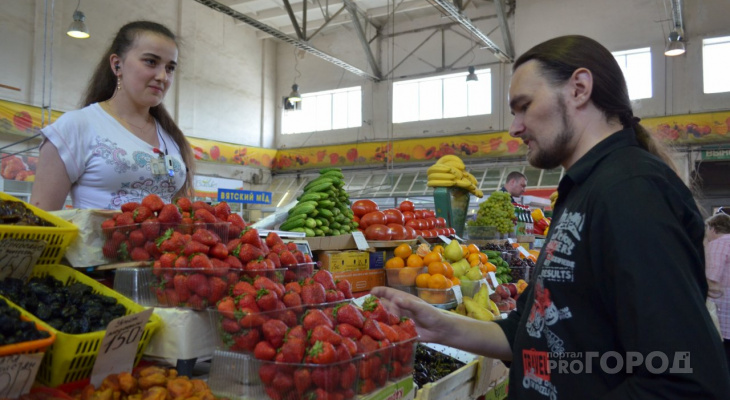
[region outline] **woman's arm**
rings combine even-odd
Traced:
[[[41,146],[39,154],[39,158],[36,170],[36,175],[31,194],[30,203],[42,209],[50,211],[62,209],[71,187],[71,183],[64,164],[59,154],[57,149],[50,141],[46,140]]]

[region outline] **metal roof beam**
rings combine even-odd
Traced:
[[[381,74],[380,69],[370,47],[369,42],[366,37],[363,29],[358,17],[357,7],[352,0],[344,0],[344,3],[348,11],[352,17],[352,22],[357,36],[363,47],[363,49],[366,55],[371,68],[376,76],[380,78]]]

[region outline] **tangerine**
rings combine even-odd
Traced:
[[[442,254],[435,251],[432,251],[426,255],[423,259],[424,265],[428,265],[432,263],[432,262],[441,261],[443,260]]]
[[[412,254],[407,258],[406,262],[406,266],[411,267],[419,267],[419,268],[424,266],[424,263],[422,258],[416,254]]]
[[[428,282],[428,288],[433,289],[446,289],[451,281],[442,274],[438,273],[430,276]]]
[[[468,250],[470,254],[473,254],[480,253],[480,250],[478,246],[474,244],[469,244],[467,247]]]
[[[462,258],[466,258],[470,253],[468,249],[467,245],[461,244],[460,246],[462,250]]]
[[[460,279],[457,277],[455,276],[451,278],[452,283],[454,286],[459,285],[460,285]]]
[[[488,261],[489,260],[487,255],[485,253],[479,252],[478,254],[481,262],[484,264],[486,264]]]
[[[446,277],[446,278],[450,279],[454,277],[454,270],[450,263],[446,262],[443,262],[444,268],[444,273],[443,273]]]
[[[439,274],[445,275],[446,268],[445,267],[445,263],[441,261],[434,261],[428,264],[428,273],[432,275]]]
[[[431,275],[427,273],[421,273],[416,276],[416,280],[415,282],[417,287],[422,288],[428,288],[429,282],[430,277]]]
[[[406,259],[412,254],[412,250],[410,246],[408,244],[404,243],[396,247],[394,251],[395,256],[405,260]]]
[[[398,257],[395,257],[388,259],[385,264],[385,268],[388,269],[399,269],[404,267],[405,265],[403,258]]]
[[[411,286],[415,285],[419,269],[415,268],[406,267],[401,269],[398,273],[398,277],[401,285],[407,286]]]
[[[479,265],[481,262],[481,260],[478,254],[484,254],[482,253],[472,253],[467,256],[467,260],[469,263],[469,264],[471,267]]]
[[[486,263],[485,263],[487,270],[487,272],[496,272],[497,268],[496,267],[493,263],[489,262],[488,262]]]
[[[435,245],[432,250],[433,252],[437,252],[441,254],[443,254],[444,250],[444,247],[441,245]]]

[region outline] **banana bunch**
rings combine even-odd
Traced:
[[[427,185],[430,187],[449,187],[456,186],[467,190],[479,198],[483,197],[482,191],[476,187],[478,183],[475,177],[467,171],[463,162],[458,156],[452,155],[446,155],[441,157],[438,161],[427,170],[428,178]]]
[[[496,304],[489,297],[489,289],[487,285],[483,284],[478,292],[473,297],[463,296],[463,304],[459,304],[453,312],[483,321],[491,321],[500,318],[500,312]]]

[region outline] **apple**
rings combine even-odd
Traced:
[[[490,300],[491,300],[496,303],[497,303],[502,301],[502,297],[499,293],[495,292],[494,292],[489,295]]]
[[[511,297],[511,293],[509,289],[506,284],[502,284],[497,286],[496,291],[502,298],[503,299],[507,299]]]
[[[516,297],[518,293],[516,284],[512,283],[509,283],[505,284],[509,290],[510,294],[510,297],[514,298]]]

